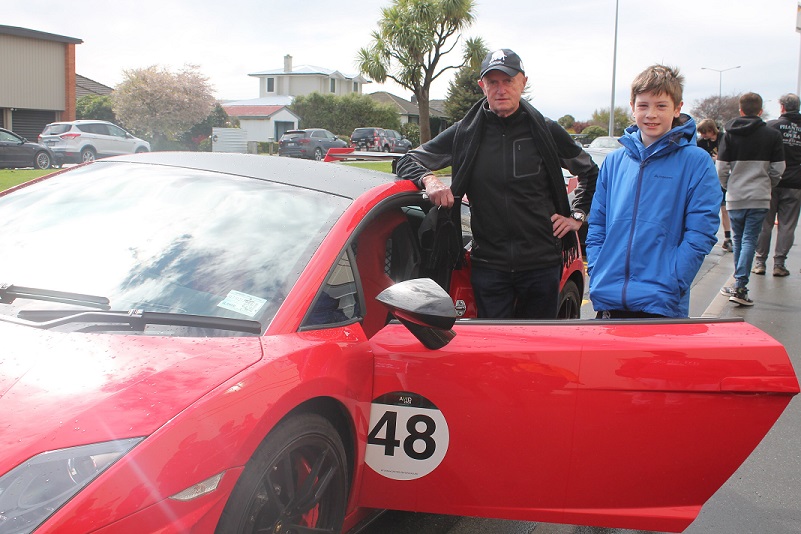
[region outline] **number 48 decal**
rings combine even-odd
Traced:
[[[449,437],[447,424],[443,415],[435,405],[420,395],[407,392],[394,392],[375,399],[371,405],[370,426],[367,442],[366,463],[379,474],[397,480],[410,480],[422,477],[434,470],[444,458],[448,445]]]

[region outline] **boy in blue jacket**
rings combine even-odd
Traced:
[[[632,83],[631,104],[635,125],[628,127],[620,141],[623,147],[608,155],[601,168],[590,213],[586,246],[590,284],[590,298],[599,318],[660,317],[687,317],[689,313],[689,296],[690,286],[705,257],[715,244],[722,194],[716,172],[708,153],[696,145],[696,127],[693,119],[681,113],[684,80],[676,68],[653,64],[638,75]]]

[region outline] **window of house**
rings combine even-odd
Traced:
[[[335,93],[336,91],[336,80],[332,78],[331,80],[330,78],[330,91],[331,93]]]
[[[359,87],[357,82],[353,82],[353,92],[357,93],[359,91]]]
[[[269,93],[275,92],[275,78],[271,77],[266,79],[267,87],[267,92],[271,92]]]

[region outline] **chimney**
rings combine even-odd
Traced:
[[[292,56],[288,54],[284,56],[284,72],[289,73],[293,72],[292,71]]]
[[[411,103],[413,104],[417,104],[417,97],[414,95],[412,95],[411,98]]]

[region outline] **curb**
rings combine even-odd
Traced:
[[[719,318],[723,316],[723,312],[727,307],[729,303],[729,297],[718,292],[718,294],[712,301],[701,316],[705,318]],[[730,276],[723,287],[728,286],[733,286],[735,281],[734,277]]]

